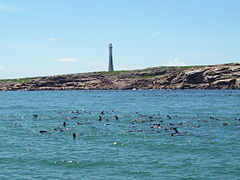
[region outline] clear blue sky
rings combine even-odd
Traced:
[[[152,66],[175,65],[219,64],[233,62],[239,62],[240,58],[240,0],[235,0],[0,0],[0,78],[10,78],[84,72],[92,71],[107,70],[108,60],[108,44],[113,42],[114,52],[114,65],[116,70],[143,68]]]

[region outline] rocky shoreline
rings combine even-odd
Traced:
[[[240,63],[230,63],[232,64],[213,65],[209,66],[179,67],[156,67],[139,70],[127,71],[102,72],[98,72],[62,75],[43,77],[30,78],[16,79],[0,80],[0,91],[24,91],[47,90],[115,90],[148,89],[240,89]]]

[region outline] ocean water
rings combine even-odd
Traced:
[[[87,179],[117,179],[121,180],[140,179],[202,179],[240,179],[240,90],[141,90],[139,91],[46,91],[24,92],[0,92],[0,180],[11,179]],[[73,133],[77,135],[73,139]],[[66,126],[62,125],[65,121]]]

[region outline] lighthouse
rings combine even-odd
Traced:
[[[111,72],[109,71],[114,71],[113,64],[113,60],[112,51],[113,47],[111,43],[109,45],[109,62],[108,71]]]

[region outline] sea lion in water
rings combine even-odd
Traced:
[[[230,125],[227,123],[222,123],[223,127],[224,126]]]
[[[59,131],[62,132],[66,130],[59,127],[55,127],[54,129],[55,131]]]
[[[66,127],[66,122],[63,122],[63,126]]]
[[[46,133],[46,130],[41,130],[38,132],[42,133]]]
[[[38,118],[38,115],[36,114],[31,115],[34,117],[32,118]]]
[[[173,129],[175,132],[170,135],[173,136],[183,136],[185,134],[183,133],[178,131],[178,130],[175,126]]]
[[[168,114],[167,117],[168,119],[172,119],[171,118]]]
[[[220,120],[217,118],[215,118],[211,116],[209,118],[213,120]]]
[[[175,127],[172,129],[176,132],[174,133],[179,133],[178,129]]]
[[[77,138],[76,137],[76,134],[75,133],[71,134],[73,135],[73,139]]]

